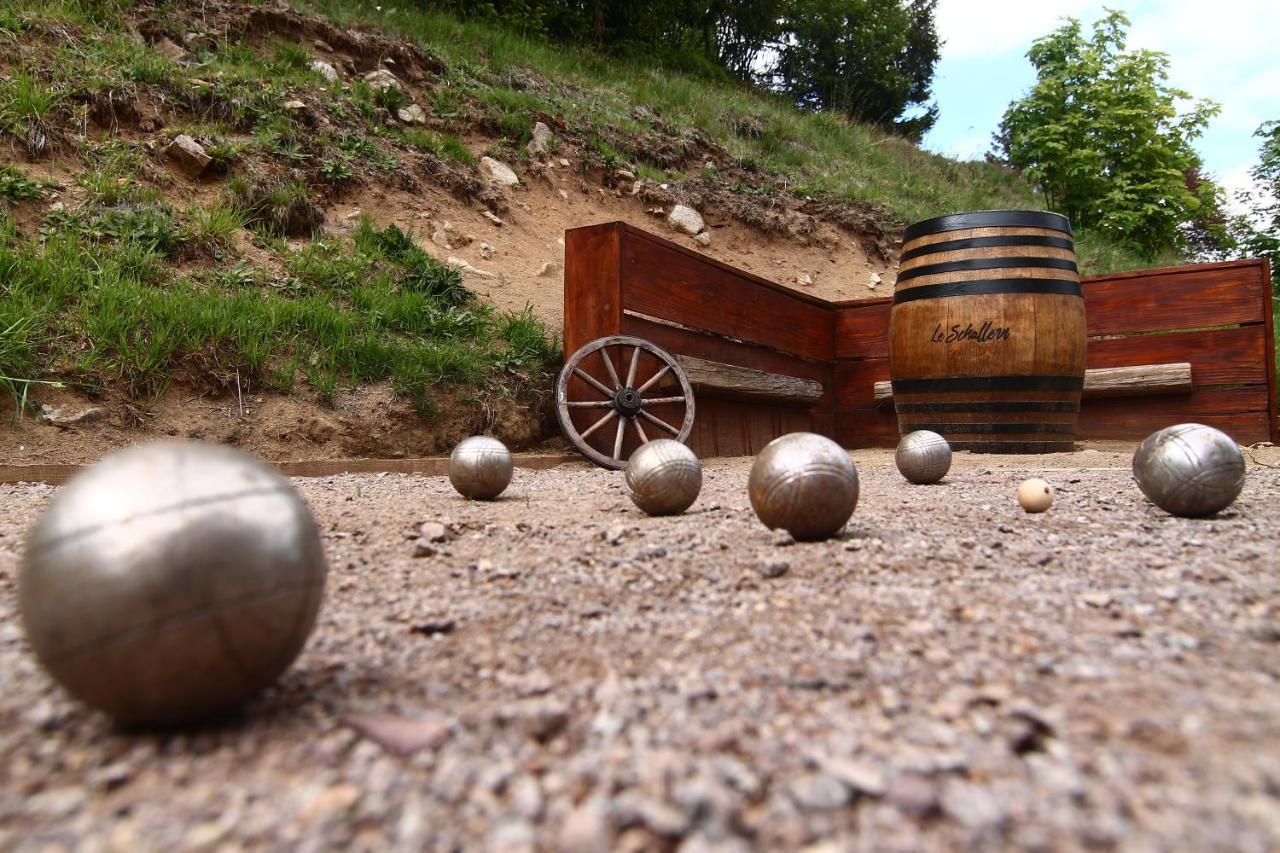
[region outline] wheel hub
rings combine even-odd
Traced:
[[[614,400],[615,407],[620,414],[626,417],[634,417],[643,408],[643,402],[640,394],[633,388],[624,386],[615,393]]]

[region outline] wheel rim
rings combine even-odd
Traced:
[[[686,443],[692,429],[695,405],[691,385],[675,358],[646,340],[628,336],[607,336],[584,345],[569,358],[560,373],[556,389],[557,415],[563,432],[576,449],[597,464],[612,469],[623,468],[632,451],[652,438],[663,437]]]

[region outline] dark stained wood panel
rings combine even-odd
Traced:
[[[1280,443],[1280,408],[1276,396],[1278,389],[1275,344],[1275,316],[1277,307],[1273,290],[1270,263],[1268,259],[1263,259],[1261,272],[1264,283],[1264,310],[1265,318],[1264,325],[1268,351],[1266,363],[1268,378],[1267,384],[1270,439],[1273,443]]]
[[[1092,368],[1187,361],[1192,364],[1193,388],[1217,385],[1258,385],[1261,395],[1256,409],[1265,413],[1267,406],[1265,395],[1267,376],[1265,360],[1267,356],[1264,326],[1255,325],[1226,329],[1151,335],[1144,335],[1089,341],[1087,353],[1087,365]]]
[[[887,357],[860,361],[837,361],[834,366],[833,377],[835,393],[835,405],[837,409],[870,408],[887,404],[888,411],[892,412],[892,403],[883,404],[876,400],[873,393],[874,383],[891,379]]]
[[[564,315],[564,351],[566,358],[587,343],[601,337],[618,333],[622,309],[620,256],[622,235],[621,223],[609,223],[565,231]]]
[[[841,359],[887,358],[889,321],[893,298],[888,297],[869,300],[835,303],[835,321],[834,358]]]
[[[891,447],[896,445],[899,439],[898,423],[892,408],[887,409],[859,409],[836,411],[834,418],[834,439],[844,447],[853,449],[868,447]]]
[[[689,444],[700,457],[734,456],[753,455],[775,438],[789,432],[814,430],[814,419],[805,410],[792,406],[774,406],[721,399],[700,400],[694,427]]]
[[[824,360],[832,358],[832,311],[827,307],[781,289],[761,286],[757,281],[722,265],[711,265],[703,257],[672,251],[669,245],[633,231],[625,235],[623,260],[625,305],[628,310],[773,348],[806,358]]]
[[[1145,409],[1082,413],[1078,435],[1080,440],[1138,440],[1161,428],[1178,423],[1192,421],[1220,429],[1238,443],[1251,444],[1269,440],[1269,420],[1265,412],[1232,413],[1220,414],[1199,411],[1194,417]]]
[[[1265,282],[1261,265],[1255,261],[1236,264],[1176,268],[1152,277],[1139,278],[1129,275],[1095,277],[1084,280],[1087,330],[1090,336],[1109,335],[1263,322],[1263,295]]]

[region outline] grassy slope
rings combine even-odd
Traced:
[[[769,96],[737,84],[709,82],[655,69],[643,61],[630,62],[528,40],[509,31],[429,11],[368,0],[294,0],[297,8],[321,13],[339,23],[380,29],[421,45],[446,61],[453,73],[452,85],[476,96],[502,122],[525,135],[532,126],[531,110],[564,117],[569,125],[587,129],[602,148],[615,150],[643,166],[646,155],[643,142],[648,125],[635,116],[637,106],[649,109],[673,127],[694,129],[714,140],[740,162],[758,168],[796,194],[873,205],[898,225],[954,211],[997,208],[1044,208],[1044,199],[1014,171],[984,162],[960,162],[924,151],[908,142],[838,116],[797,111],[782,98]],[[1174,255],[1150,261],[1094,233],[1077,234],[1077,248],[1083,272],[1093,274],[1178,262]],[[501,84],[502,75],[528,69],[562,86],[555,93],[522,90]],[[684,175],[667,173],[661,177],[678,180]]]
[[[597,166],[632,165],[644,176],[671,183],[718,180],[745,196],[802,196],[872,207],[884,227],[959,209],[1043,206],[1017,175],[985,163],[956,163],[834,116],[799,113],[777,98],[524,40],[507,32],[414,10],[346,0],[298,0],[300,10],[403,37],[444,64],[415,95],[432,116],[431,130],[388,127],[387,119],[408,97],[356,82],[333,87],[312,69],[308,40],[213,41],[194,49],[194,67],[164,58],[135,32],[138,17],[180,34],[193,27],[194,4],[139,6],[102,0],[21,0],[0,9],[0,145],[67,166],[80,190],[75,208],[49,211],[34,229],[0,213],[0,382],[19,395],[28,379],[60,379],[145,397],[178,377],[204,385],[237,382],[286,391],[302,382],[329,398],[339,384],[387,379],[429,412],[433,387],[450,382],[510,394],[535,393],[547,384],[557,347],[532,316],[500,316],[468,296],[457,278],[394,232],[365,223],[351,236],[316,234],[318,204],[361,182],[377,185],[428,174],[465,195],[474,184],[475,161],[456,134],[481,132],[493,139],[492,152],[517,161],[538,113],[563,118],[566,138]],[[182,131],[201,140],[226,178],[215,201],[184,203],[184,185],[165,168],[155,148]],[[163,105],[163,134],[133,126],[103,132],[99,112],[135,103]],[[1084,268],[1093,273],[1143,263],[1085,233],[1079,246]],[[0,204],[36,206],[41,191],[21,168],[0,171]],[[322,131],[283,104],[300,97],[325,118]],[[674,162],[650,157],[657,143],[686,152]],[[715,150],[725,174],[701,167],[704,152]]]

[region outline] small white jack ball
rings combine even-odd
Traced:
[[[498,497],[510,483],[513,475],[513,459],[511,453],[501,441],[487,436],[472,436],[461,441],[452,452],[449,463],[449,479],[456,490],[465,497],[475,500],[492,500]]]
[[[895,454],[895,464],[901,474],[912,484],[932,484],[941,480],[949,470],[952,460],[952,452],[949,443],[938,433],[926,430],[916,430],[902,437]]]
[[[1037,513],[1044,512],[1053,505],[1053,491],[1049,484],[1041,479],[1033,478],[1024,481],[1018,488],[1017,496],[1020,506],[1029,513]]]
[[[702,486],[702,467],[695,453],[683,443],[669,439],[658,439],[645,443],[628,458],[625,475],[627,493],[636,506],[649,515],[674,515],[684,512],[696,499]]]

